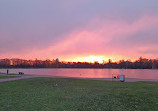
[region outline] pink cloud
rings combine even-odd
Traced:
[[[99,19],[92,20],[91,22],[87,24],[87,26],[83,28],[84,29],[78,31],[76,30],[67,35],[66,39],[63,40],[58,43],[54,46],[50,46],[47,50],[46,52],[60,54],[75,54],[88,53],[93,54],[91,53],[98,54],[100,53],[103,54],[109,53],[105,51],[107,51],[111,52],[111,50],[116,52],[118,51],[112,48],[114,47],[106,47],[106,44],[115,39],[127,38],[128,36],[132,35],[137,32],[147,30],[158,24],[158,16],[154,16],[148,17],[150,16],[145,16],[132,23],[129,23],[125,21],[114,21]],[[118,50],[121,51],[121,50],[122,49]],[[101,52],[104,51],[106,52]]]
[[[143,16],[133,22],[128,22],[124,20],[117,20],[119,21],[113,20],[109,20],[100,18],[96,18],[91,21],[85,26],[81,28],[72,30],[72,32],[63,36],[65,36],[65,38],[54,45],[42,49],[29,51],[31,52],[27,54],[22,54],[27,57],[48,58],[53,58],[58,57],[64,59],[62,60],[67,59],[71,57],[75,59],[75,57],[87,56],[92,55],[100,55],[108,57],[113,56],[113,57],[126,58],[134,59],[135,58],[144,55],[141,55],[141,51],[147,51],[145,50],[155,49],[158,45],[154,46],[156,45],[150,46],[152,45],[144,46],[135,45],[139,41],[135,41],[135,44],[133,44],[123,43],[127,45],[123,47],[121,47],[122,41],[119,40],[122,40],[127,39],[132,36],[134,38],[138,38],[135,36],[133,36],[136,33],[143,32],[152,28],[158,25],[158,17],[157,15],[155,16]],[[151,57],[151,54],[146,54],[146,56]],[[113,43],[114,40],[117,43]],[[116,40],[118,40],[118,44],[117,42]],[[129,42],[131,41],[126,41]]]

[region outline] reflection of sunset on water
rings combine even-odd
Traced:
[[[9,69],[9,72],[12,73],[24,72],[26,76],[28,74],[35,75],[39,75],[50,76],[65,77],[69,77],[86,78],[112,78],[112,75],[125,75],[126,78],[130,78],[143,79],[158,79],[158,77],[157,70],[145,69],[81,69],[77,68],[79,69]],[[1,72],[6,72],[6,69],[1,69]]]

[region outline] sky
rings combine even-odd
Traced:
[[[0,58],[10,58],[33,59],[37,58],[40,59],[53,59],[58,58],[62,61],[86,61],[90,62],[106,60],[111,59],[114,61],[121,59],[129,59],[134,60],[139,58],[140,56],[148,58],[158,58],[158,0],[0,0]]]

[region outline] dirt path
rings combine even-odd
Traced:
[[[0,79],[0,82],[3,82],[16,80],[25,79],[32,78],[36,78],[36,76],[19,76],[21,77],[11,78]],[[6,75],[5,74],[5,76],[6,76]],[[9,74],[9,76],[10,76],[10,75]]]

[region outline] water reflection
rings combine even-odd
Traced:
[[[158,70],[141,69],[9,69],[10,74],[11,73],[15,73],[18,74],[18,72],[24,72],[26,74],[40,75],[55,76],[59,76],[72,77],[89,78],[111,78],[113,74],[114,75],[120,75],[122,74],[126,76],[126,78],[130,78],[147,79],[158,79]],[[8,70],[6,69],[0,69],[0,72],[5,72]]]

